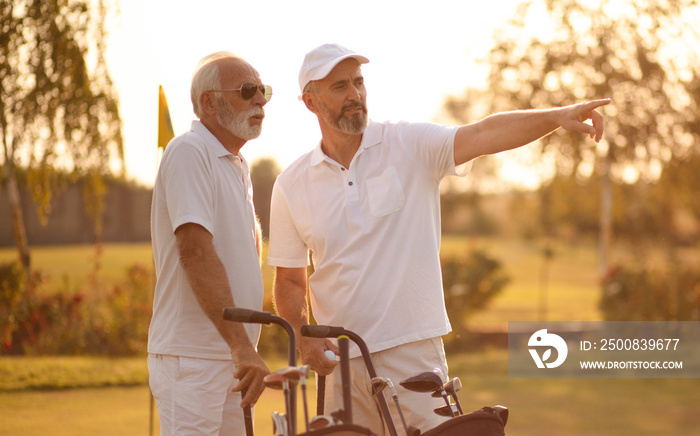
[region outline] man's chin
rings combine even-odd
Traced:
[[[347,134],[362,134],[367,126],[368,124],[368,119],[362,116],[358,116],[351,119],[347,119],[341,120],[338,124],[338,128],[342,131]]]

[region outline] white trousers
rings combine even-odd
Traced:
[[[448,419],[435,414],[433,409],[445,405],[444,398],[433,398],[430,393],[420,393],[409,391],[400,386],[400,382],[410,377],[440,367],[447,377],[448,371],[442,339],[438,337],[406,344],[371,354],[372,362],[378,376],[390,378],[395,387],[402,412],[409,426],[414,426],[424,432],[438,425]],[[353,423],[368,428],[379,436],[387,435],[388,431],[382,423],[380,412],[371,393],[370,378],[362,357],[350,359],[352,410]],[[327,376],[325,398],[325,415],[330,414],[334,409],[343,408],[341,374],[339,364],[331,375]],[[389,387],[383,390],[398,435],[405,434],[401,420]]]
[[[148,358],[149,376],[149,384],[157,405],[160,423],[161,436],[181,435],[214,436],[245,436],[243,410],[240,406],[241,396],[239,392],[234,393],[230,390],[238,383],[234,377],[235,367],[232,361],[202,359],[167,355],[149,354]]]

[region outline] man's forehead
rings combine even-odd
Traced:
[[[250,80],[259,81],[260,76],[257,70],[256,70],[243,59],[231,58],[227,59],[222,59],[218,66],[219,66],[221,76],[223,80]]]

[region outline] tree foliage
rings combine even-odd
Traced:
[[[544,0],[521,2],[510,24],[495,35],[495,44],[488,57],[490,68],[487,92],[471,91],[463,98],[451,98],[445,106],[457,120],[473,117],[475,111],[492,112],[503,110],[561,106],[587,99],[610,97],[613,103],[603,109],[606,119],[605,139],[596,145],[584,135],[560,132],[541,142],[542,152],[554,151],[557,172],[586,178],[595,174],[601,164],[610,163],[613,179],[620,180],[636,171],[639,176],[654,179],[671,160],[697,151],[700,135],[700,60],[697,54],[700,38],[696,26],[699,13],[696,0],[617,0],[613,1]]]
[[[470,89],[463,98],[451,98],[446,103],[446,109],[456,120],[469,121],[486,113],[506,110],[563,106],[589,99],[610,97],[613,103],[601,109],[605,117],[605,136],[599,144],[584,135],[561,131],[538,142],[535,149],[541,152],[534,164],[553,163],[547,170],[550,174],[559,174],[581,182],[595,177],[600,179],[600,242],[599,273],[604,275],[609,267],[614,213],[612,184],[641,180],[648,182],[660,180],[662,173],[683,167],[677,163],[696,159],[700,151],[700,58],[697,53],[700,35],[696,29],[700,11],[696,0],[590,0],[533,0],[520,3],[511,22],[494,36],[495,43],[488,56],[489,72],[486,90]],[[680,221],[672,215],[678,213],[677,201],[686,200],[672,190],[663,206],[671,214],[669,221]],[[700,178],[696,171],[681,189],[697,194]],[[541,229],[551,229],[551,208],[542,212]],[[555,206],[543,192],[543,209]],[[569,196],[568,201],[575,202],[577,197]],[[686,202],[683,209],[692,209]]]
[[[99,230],[104,184],[101,178],[116,165],[124,172],[123,144],[118,102],[105,61],[105,23],[107,11],[104,0],[0,0],[0,123],[3,171],[3,185],[16,193],[15,168],[26,168],[31,191],[40,216],[45,220],[48,214],[52,192],[60,188],[57,170],[66,171],[92,180],[85,194],[90,214]],[[15,228],[21,227],[21,211],[16,211]]]

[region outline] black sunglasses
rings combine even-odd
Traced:
[[[266,101],[270,101],[272,94],[272,88],[268,85],[260,85],[253,83],[247,82],[242,84],[240,88],[236,89],[228,89],[210,90],[206,92],[228,92],[239,91],[242,99],[247,100],[253,98],[258,90],[263,94]]]

